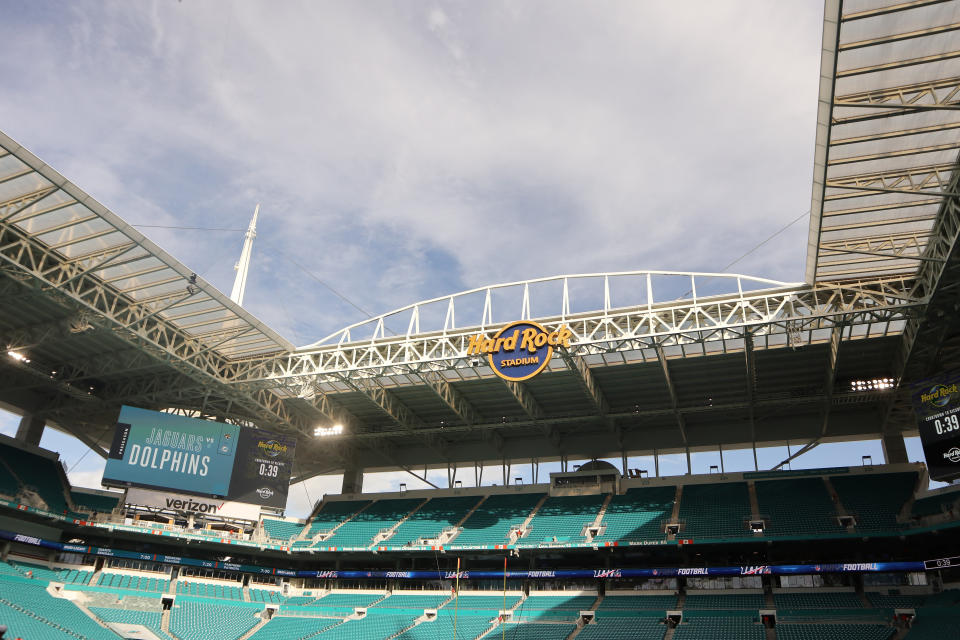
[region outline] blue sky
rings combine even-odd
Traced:
[[[559,274],[644,269],[719,271],[809,209],[823,5],[806,1],[697,3],[579,2],[196,2],[9,2],[4,6],[0,37],[16,55],[0,57],[0,128],[132,224],[236,229],[202,232],[141,226],[140,230],[221,290],[229,293],[245,227],[257,201],[263,205],[244,306],[297,345],[310,343],[365,316],[356,307],[375,314],[427,298],[493,283]],[[739,272],[788,281],[801,280],[807,227],[805,218],[732,267]],[[44,443],[78,460],[75,443],[50,435]],[[88,454],[75,470],[95,479],[97,461]],[[338,487],[334,478],[311,482],[312,496]],[[395,476],[376,477],[367,487],[396,485]]]

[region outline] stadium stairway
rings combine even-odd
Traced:
[[[239,637],[237,640],[247,640],[267,624],[270,620],[269,618],[263,617],[257,624],[248,631]]]
[[[522,523],[520,528],[521,536],[525,535],[529,528],[531,522],[541,508],[550,496],[545,493],[533,508],[526,518]],[[511,536],[511,543],[517,542],[516,539]]]
[[[170,621],[171,609],[163,609],[161,616],[161,630],[166,634],[170,635],[170,631],[169,629],[170,625]]]
[[[388,541],[396,532],[398,528],[427,505],[432,500],[428,497],[408,513],[403,518],[396,522],[384,532],[379,533],[374,537],[373,542],[370,546],[372,547],[382,542]]]
[[[609,492],[605,497],[595,519],[589,526],[591,528],[599,528],[601,524],[602,520],[606,513],[614,494]],[[588,536],[588,539],[592,540],[592,536]]]
[[[756,488],[756,483],[753,481],[748,481],[747,486],[752,519],[758,519],[761,513]]]

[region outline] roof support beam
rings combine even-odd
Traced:
[[[420,374],[420,377],[458,417],[466,425],[479,424],[482,420],[472,405],[454,388],[450,382],[443,377],[442,373],[434,371],[427,371]]]
[[[832,328],[830,340],[828,348],[828,354],[824,382],[824,394],[823,415],[820,432],[821,437],[826,436],[836,379],[836,375],[839,349],[842,337],[843,329],[843,325],[837,325]]]
[[[756,471],[758,468],[758,464],[756,452],[756,436],[755,403],[757,375],[753,336],[751,332],[747,331],[744,337],[744,350],[746,374],[746,385],[747,395],[748,417],[754,461]]]
[[[688,442],[686,431],[685,419],[679,408],[678,398],[672,377],[669,370],[668,361],[662,347],[658,345],[656,349],[657,356],[661,366],[670,399],[671,409],[675,417],[682,440],[685,446]]]
[[[386,414],[398,425],[407,430],[412,430],[418,426],[422,425],[422,421],[414,414],[376,379],[372,378],[352,380],[345,378],[344,382],[365,396]]]
[[[531,420],[536,421],[544,419],[544,413],[534,397],[523,383],[514,381],[503,380],[507,388]]]
[[[563,358],[570,370],[576,373],[578,381],[590,399],[599,416],[605,416],[609,411],[609,405],[602,391],[585,359],[581,356],[564,354]]]

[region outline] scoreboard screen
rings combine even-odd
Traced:
[[[919,431],[929,474],[933,480],[946,481],[960,476],[960,372],[940,376],[915,384],[913,388],[913,404],[917,415]]]
[[[107,486],[138,487],[175,491],[285,509],[295,449],[295,439],[289,436],[231,425],[124,406],[121,411],[103,475],[103,484]]]

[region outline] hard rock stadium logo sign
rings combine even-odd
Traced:
[[[958,384],[947,385],[941,384],[935,384],[925,393],[921,393],[920,399],[923,403],[928,404],[934,407],[941,407],[946,406],[950,402],[953,395],[958,393]]]
[[[489,363],[495,374],[508,381],[522,381],[531,378],[544,370],[549,362],[556,347],[569,348],[572,332],[564,325],[553,331],[549,331],[542,326],[532,321],[518,321],[505,326],[491,338],[482,334],[470,336],[467,355],[486,355]]]

